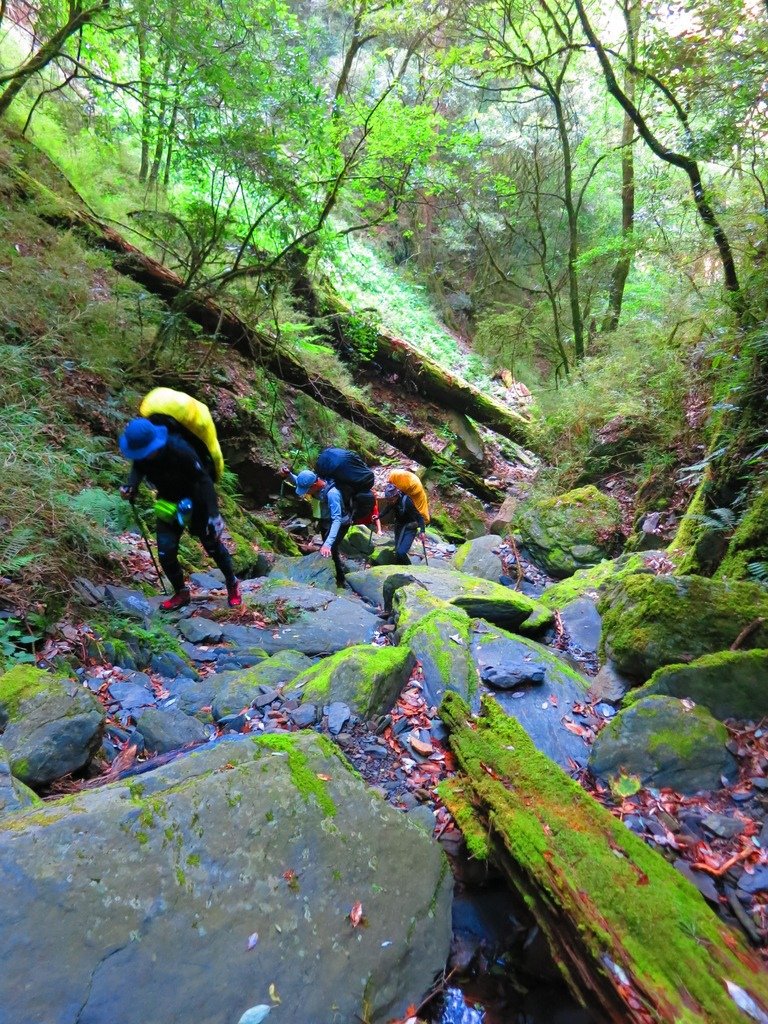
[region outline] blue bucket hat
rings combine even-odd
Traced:
[[[395,485],[391,483],[386,483],[384,490],[384,498],[387,500],[391,500],[395,499],[399,496],[401,492]]]
[[[165,445],[168,437],[168,431],[167,427],[154,424],[148,419],[140,417],[129,422],[119,440],[119,446],[122,453],[127,459],[135,461],[145,459]]]
[[[312,486],[318,481],[318,475],[310,470],[303,470],[296,476],[296,495],[300,497],[306,495]]]

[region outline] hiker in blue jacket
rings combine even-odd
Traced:
[[[320,526],[323,539],[320,552],[324,558],[333,557],[338,587],[344,585],[345,575],[339,552],[339,546],[351,524],[351,515],[346,509],[342,493],[333,481],[325,481],[308,468],[295,475],[287,468],[282,468],[281,475],[294,483],[297,497],[309,496],[320,501]]]

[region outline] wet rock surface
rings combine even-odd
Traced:
[[[66,808],[48,807],[26,820],[22,812],[16,816],[13,832],[0,830],[0,855],[6,898],[0,936],[4,969],[0,978],[0,1003],[13,1008],[17,1020],[113,1024],[115,994],[129,976],[143,978],[119,1008],[122,1024],[178,1020],[230,1024],[256,1003],[274,1004],[269,992],[279,993],[281,1013],[291,1020],[330,1020],[335,1012],[350,1020],[363,1013],[381,1023],[405,1012],[407,993],[424,991],[444,964],[450,936],[450,883],[438,845],[382,801],[373,801],[363,785],[315,737],[303,736],[284,747],[271,747],[247,737],[223,742],[134,780],[73,797]],[[79,856],[68,860],[66,886],[51,868],[76,846]],[[357,899],[361,901],[366,925],[355,927],[349,916]],[[34,981],[37,962],[47,963],[46,985]]]

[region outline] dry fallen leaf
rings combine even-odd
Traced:
[[[270,983],[269,990],[268,989],[270,999],[275,1003],[278,1004],[282,1001],[275,987],[274,983]]]
[[[332,777],[329,775],[321,773],[316,773],[316,777],[322,781],[327,782],[332,780]]]
[[[363,919],[363,910],[361,901],[356,901],[351,910],[348,916],[353,928],[359,926]]]
[[[252,950],[257,945],[259,938],[258,932],[254,932],[249,936],[247,944],[247,949]]]

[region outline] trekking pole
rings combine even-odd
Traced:
[[[421,534],[421,539],[424,557],[426,567],[429,565],[426,550],[425,540],[425,536],[423,532]]]
[[[162,575],[160,568],[156,560],[150,544],[149,538],[142,520],[133,500],[129,502],[132,508],[136,522],[139,527],[142,536],[152,561],[158,577],[158,581],[163,591],[163,594],[168,594]]]

